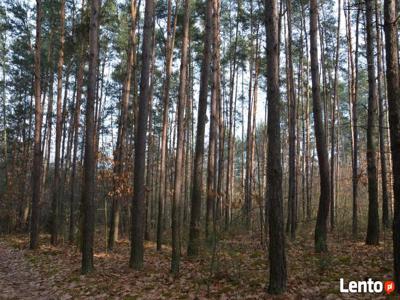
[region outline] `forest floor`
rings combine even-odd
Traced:
[[[48,235],[42,235],[40,249],[33,251],[27,250],[28,240],[27,235],[10,235],[0,237],[0,299],[234,299],[272,299],[265,291],[268,274],[266,251],[261,245],[259,235],[244,234],[237,231],[234,237],[221,237],[215,247],[205,248],[199,258],[195,260],[183,257],[181,263],[181,276],[175,279],[170,273],[170,247],[164,247],[162,253],[156,252],[154,243],[146,241],[144,271],[134,271],[128,267],[130,243],[126,240],[119,241],[111,254],[104,251],[104,241],[98,240],[94,259],[95,271],[86,277],[80,274],[80,254],[77,247],[65,244],[56,247],[50,246]],[[385,295],[352,294],[339,294],[339,279],[343,278],[347,282],[351,280],[365,280],[369,278],[382,281],[390,279],[392,266],[391,249],[391,232],[382,233],[380,246],[366,246],[362,239],[353,242],[346,234],[333,233],[329,235],[329,253],[323,255],[314,253],[312,224],[301,227],[295,241],[288,241],[287,261],[288,265],[288,293],[274,299],[341,299],[345,298],[360,299],[385,299]]]

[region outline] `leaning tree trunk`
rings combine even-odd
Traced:
[[[317,0],[310,0],[310,50],[311,64],[312,86],[313,110],[316,142],[320,176],[320,195],[317,219],[315,230],[315,250],[318,252],[327,252],[327,221],[329,212],[330,200],[330,189],[329,166],[328,155],[324,125],[322,119],[322,112],[320,92],[320,80],[319,71],[317,29],[318,31],[318,7]]]

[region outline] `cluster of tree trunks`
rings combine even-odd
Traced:
[[[268,234],[270,273],[268,293],[280,294],[286,291],[287,277],[284,221],[283,156],[281,120],[282,112],[279,57],[282,19],[284,14],[286,90],[288,119],[288,201],[286,232],[295,240],[300,209],[304,220],[310,221],[312,217],[312,203],[314,157],[310,125],[310,100],[308,78],[310,69],[315,143],[318,161],[320,194],[315,229],[315,252],[327,252],[328,223],[335,229],[338,191],[341,116],[339,83],[341,16],[344,10],[347,47],[348,85],[348,100],[351,142],[352,212],[352,236],[358,238],[358,183],[360,178],[359,131],[359,22],[365,15],[366,51],[368,83],[368,106],[366,140],[366,153],[368,188],[368,224],[365,244],[378,246],[380,229],[379,214],[378,157],[380,160],[382,203],[382,226],[390,229],[391,179],[394,198],[393,233],[394,270],[396,285],[400,286],[400,95],[398,52],[397,4],[395,0],[384,0],[384,36],[379,24],[383,23],[378,0],[366,0],[356,5],[356,28],[352,30],[351,0],[338,1],[337,21],[333,71],[325,62],[325,29],[321,25],[318,0],[309,0],[309,36],[306,29],[305,5],[301,6],[301,48],[296,85],[292,43],[294,14],[291,0],[281,1],[273,0],[265,0],[266,66],[268,115],[263,146],[257,145],[257,111],[258,81],[262,65],[262,40],[253,1],[250,1],[250,25],[247,133],[245,140],[242,124],[242,145],[236,143],[236,114],[240,68],[242,72],[242,97],[244,93],[243,74],[245,67],[240,65],[237,57],[240,41],[239,21],[243,18],[242,1],[238,1],[235,24],[231,24],[230,43],[233,47],[227,80],[221,69],[221,0],[205,0],[203,42],[198,105],[197,128],[195,137],[193,131],[193,79],[190,43],[191,17],[190,0],[182,1],[183,11],[179,77],[175,121],[170,122],[170,89],[173,72],[173,59],[180,1],[173,10],[172,0],[167,1],[167,28],[165,46],[165,74],[162,85],[162,117],[158,159],[150,152],[157,147],[154,137],[152,113],[155,64],[155,0],[146,0],[145,5],[140,64],[140,83],[137,107],[130,109],[132,83],[136,84],[137,31],[139,16],[140,1],[131,0],[129,40],[121,93],[116,146],[113,156],[112,199],[107,241],[107,249],[112,251],[119,236],[122,196],[120,191],[127,180],[130,117],[134,119],[133,195],[130,215],[131,251],[129,266],[137,270],[143,269],[144,239],[150,239],[150,222],[157,220],[156,234],[157,250],[162,251],[166,221],[166,202],[171,199],[171,241],[172,249],[171,272],[178,276],[180,269],[182,232],[185,224],[189,223],[187,254],[193,257],[199,254],[201,243],[201,217],[204,210],[204,237],[216,239],[218,219],[228,230],[232,216],[232,207],[236,187],[240,186],[244,201],[241,211],[246,229],[252,229],[257,192],[259,200],[261,239]],[[40,207],[43,186],[51,189],[51,244],[56,245],[65,234],[65,219],[69,220],[68,241],[75,241],[75,197],[78,173],[79,124],[86,63],[88,59],[87,90],[85,114],[83,169],[80,214],[80,226],[83,275],[93,270],[96,182],[105,64],[99,65],[100,0],[91,0],[88,42],[82,42],[77,52],[76,79],[69,128],[66,119],[70,65],[64,71],[65,31],[65,0],[60,1],[59,45],[57,68],[57,90],[53,181],[49,182],[53,104],[53,45],[49,46],[47,57],[49,67],[45,81],[41,77],[41,47],[42,1],[36,0],[36,39],[34,53],[34,101],[35,113],[32,174],[32,200],[30,210],[30,249],[38,247]],[[208,96],[211,89],[210,114],[205,193],[203,187]],[[385,97],[387,97],[391,153],[385,151]],[[69,218],[65,217],[64,188],[69,170]],[[240,168],[234,161],[236,147],[243,147]],[[43,110],[46,94],[48,98],[44,133],[42,138]],[[29,208],[26,202],[20,211],[25,224]],[[158,190],[149,191],[147,187],[159,180]],[[55,40],[55,29],[51,27],[49,41]],[[226,82],[229,89],[228,95],[224,95]],[[63,100],[63,78],[65,82],[65,92]],[[234,176],[241,178],[238,186]],[[6,187],[9,174],[6,168]],[[205,197],[205,207],[202,211],[202,202]],[[387,166],[387,159],[391,165],[391,171]],[[46,160],[43,167],[43,152]]]

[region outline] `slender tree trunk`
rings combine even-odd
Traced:
[[[400,96],[399,77],[398,54],[398,34],[397,21],[398,17],[397,4],[395,0],[384,0],[384,19],[386,54],[386,65],[387,93],[389,109],[389,115],[390,133],[392,160],[393,183],[394,205],[393,236],[394,276],[396,291],[399,295],[400,279],[400,109],[399,100]]]
[[[380,153],[381,173],[382,201],[382,223],[384,228],[390,228],[389,213],[389,201],[388,190],[387,167],[386,163],[385,142],[385,131],[384,127],[385,125],[384,98],[383,83],[384,79],[383,70],[382,51],[382,47],[381,30],[379,25],[381,22],[380,5],[378,5],[378,0],[375,0],[375,18],[376,20],[375,25],[377,45],[377,70],[378,74],[377,78],[378,82],[378,90],[379,130],[379,149]]]
[[[45,160],[47,156],[46,150],[48,150],[47,152],[50,153],[50,143],[48,148],[46,148],[46,142],[51,142],[52,113],[53,107],[53,85],[54,81],[53,62],[53,48],[54,26],[51,26],[49,40],[49,44],[47,58],[47,62],[49,66],[47,72],[46,80],[44,86],[43,93],[42,110],[42,114],[44,114],[44,110],[46,94],[48,88],[48,103],[45,124],[48,125],[44,127],[43,137],[41,142],[42,144],[42,150]],[[47,161],[44,167],[42,172],[44,188],[46,188],[49,178],[47,175],[47,173],[49,166],[49,161]],[[50,18],[51,24],[53,22]]]
[[[303,78],[304,68],[304,30],[303,17],[301,17],[300,22],[301,27],[300,30],[300,48],[298,68],[297,75],[297,97],[298,101],[301,106],[298,106],[297,113],[298,126],[297,127],[297,147],[296,154],[298,158],[297,175],[301,177],[301,186],[302,208],[302,220],[305,221],[306,219],[306,186],[305,161],[306,141],[305,118],[305,103]],[[302,146],[303,151],[300,157],[300,150]],[[301,115],[301,125],[300,122],[300,113]],[[300,141],[300,135],[302,136]]]
[[[287,39],[287,73],[288,75],[287,84],[289,108],[289,146],[289,185],[288,206],[289,204],[288,213],[289,219],[288,226],[288,230],[292,239],[295,239],[296,233],[296,221],[297,217],[296,196],[297,185],[296,170],[296,149],[295,151],[296,143],[296,113],[297,107],[294,83],[292,52],[292,15],[291,0],[286,0],[287,16],[287,24],[288,28]]]
[[[69,112],[68,97],[70,72],[71,64],[68,64],[65,77],[66,77],[65,82],[63,105],[62,118],[61,122],[62,126],[62,143],[61,152],[60,173],[59,194],[58,199],[59,197],[59,232],[61,236],[62,242],[64,242],[65,232],[65,204],[64,200],[65,184],[67,174],[69,170],[70,152],[71,124],[69,124],[67,137],[67,121]],[[74,94],[72,98],[72,103],[74,103]],[[72,123],[72,116],[71,121]]]
[[[267,180],[268,184],[267,205],[269,205],[269,236],[270,240],[269,249],[270,277],[268,291],[271,294],[282,294],[286,291],[287,276],[285,246],[282,188],[281,140],[280,127],[280,105],[279,78],[279,38],[277,0],[267,0],[265,3],[266,23],[267,41],[267,63],[268,67],[267,72],[268,128],[268,140],[274,143],[268,142],[268,153]]]
[[[339,74],[338,75],[339,67],[339,62],[340,40],[340,33],[341,11],[341,0],[338,0],[338,9],[337,20],[338,18],[336,37],[335,63],[334,76],[334,81],[333,100],[331,112],[331,154],[330,161],[331,159],[330,179],[331,183],[330,190],[331,199],[330,220],[331,230],[333,230],[335,226],[335,202],[336,198],[335,187],[335,156],[338,162],[337,151],[335,155],[336,137],[335,135],[336,125],[336,117],[338,109],[338,104],[339,98],[338,94]]]
[[[233,61],[230,66],[229,101],[229,110],[228,143],[228,151],[227,156],[228,158],[227,165],[225,195],[224,211],[225,219],[225,229],[228,229],[230,220],[230,216],[231,194],[233,194],[232,187],[230,183],[233,166],[233,142],[234,138],[233,133],[234,113],[233,108],[234,108],[235,84],[235,76],[237,76],[237,54],[236,56],[239,31],[238,29],[239,21],[239,15],[240,1],[238,4],[235,33]],[[236,88],[237,90],[237,83]]]
[[[114,196],[112,202],[108,243],[108,250],[112,251],[115,243],[118,239],[119,232],[120,208],[120,200],[121,196],[117,192],[119,189],[120,185],[124,180],[124,164],[126,153],[126,134],[128,123],[128,108],[131,89],[131,81],[133,65],[135,64],[136,36],[137,12],[138,14],[137,1],[133,0],[131,2],[131,23],[130,38],[125,78],[123,85],[123,90],[121,100],[121,107],[119,123],[119,127],[116,148],[114,155]]]
[[[354,93],[352,98],[353,102],[352,108],[353,112],[352,116],[353,122],[353,146],[354,144],[353,153],[353,172],[352,176],[353,182],[353,222],[352,226],[353,236],[356,237],[358,230],[358,182],[359,178],[358,173],[358,118],[358,90],[359,66],[358,62],[359,48],[359,22],[361,13],[361,9],[359,8],[357,9],[356,24],[356,44],[354,66],[355,70],[353,87]]]
[[[61,0],[60,15],[60,41],[59,58],[57,68],[57,106],[56,129],[56,139],[54,173],[54,182],[52,192],[52,214],[51,237],[51,244],[55,246],[58,242],[60,214],[59,196],[60,194],[60,155],[61,151],[62,123],[62,79],[63,75],[64,53],[64,34],[65,12],[65,1]]]
[[[223,167],[224,163],[223,159],[224,141],[223,131],[224,132],[223,126],[222,105],[223,107],[221,92],[221,73],[220,50],[221,41],[220,34],[220,10],[221,4],[220,0],[214,0],[213,5],[213,42],[214,40],[213,49],[213,60],[214,64],[213,81],[213,86],[214,94],[211,96],[215,97],[217,106],[216,118],[218,129],[218,135],[217,139],[216,144],[218,144],[218,153],[216,153],[216,159],[218,162],[218,169],[216,168],[218,175],[216,179],[215,188],[216,195],[215,202],[213,206],[213,230],[215,231],[216,225],[216,221],[218,217],[219,207],[219,202],[220,196],[222,189]]]
[[[310,94],[309,81],[308,83],[309,77],[309,62],[308,55],[309,51],[307,31],[306,26],[306,22],[304,9],[304,5],[302,5],[301,10],[303,27],[302,29],[304,33],[305,41],[305,50],[306,56],[305,54],[306,64],[306,77],[305,75],[306,80],[304,84],[305,88],[305,95],[306,99],[305,108],[305,163],[306,199],[306,213],[307,217],[306,218],[308,222],[311,220],[311,211],[312,189],[310,185],[311,178],[310,173],[310,112]]]
[[[322,95],[322,103],[321,107],[322,111],[322,120],[323,120],[326,143],[328,145],[329,141],[328,131],[328,92],[329,92],[327,75],[328,71],[327,69],[328,67],[326,63],[325,54],[325,28],[320,24],[321,22],[319,13],[318,12],[317,25],[319,36],[319,41],[320,59],[322,86],[321,97]],[[323,16],[323,10],[322,13]]]
[[[204,153],[204,141],[206,117],[209,72],[211,46],[212,42],[212,19],[212,0],[207,0],[207,5],[205,23],[204,39],[203,60],[201,68],[200,88],[198,112],[197,127],[197,131],[195,151],[193,177],[191,207],[190,232],[189,233],[188,254],[190,256],[197,256],[199,248],[200,226],[201,201],[202,187],[202,168]]]
[[[4,159],[4,176],[5,180],[4,185],[5,189],[4,190],[4,194],[7,194],[8,186],[8,151],[7,130],[6,109],[7,105],[6,94],[6,43],[6,38],[5,34],[2,38],[4,42],[2,46],[3,46],[4,52],[5,50],[4,55],[2,62],[2,66],[3,78],[2,94],[3,122],[3,141],[4,147],[3,151]]]
[[[254,29],[253,22],[254,24],[253,11],[253,2],[254,1],[250,0],[250,13],[249,18],[250,26],[249,49],[249,72],[248,95],[248,107],[247,122],[246,145],[246,154],[245,163],[243,157],[244,179],[244,219],[246,228],[250,229],[251,222],[252,200],[251,190],[252,180],[252,162],[253,158],[252,147],[252,117],[254,108],[253,105],[253,92],[252,94],[254,71]],[[241,154],[244,155],[244,150]],[[243,116],[242,116],[244,121],[244,114]],[[245,126],[243,124],[242,128]],[[243,140],[244,143],[244,137]]]
[[[256,39],[254,59],[254,83],[252,89],[252,117],[250,131],[249,147],[249,152],[247,174],[249,180],[247,181],[248,187],[247,189],[249,197],[248,208],[249,213],[248,224],[247,223],[248,228],[251,228],[252,221],[253,201],[253,192],[255,183],[254,176],[255,153],[256,131],[257,102],[258,98],[258,87],[259,65],[259,40],[258,33],[259,27],[257,23],[257,28],[255,33]]]
[[[77,154],[78,150],[79,130],[81,107],[81,101],[83,84],[83,80],[85,60],[84,50],[87,46],[85,44],[80,51],[79,66],[78,65],[77,77],[76,100],[75,107],[74,116],[73,131],[74,129],[73,138],[73,143],[72,166],[70,182],[70,201],[69,234],[69,243],[73,243],[75,236],[75,212],[74,214],[75,206],[75,194],[77,166]]]
[[[82,207],[82,267],[81,271],[83,275],[93,271],[93,249],[95,225],[95,207],[94,203],[95,185],[95,167],[96,169],[95,146],[96,135],[95,122],[94,107],[96,100],[97,75],[98,63],[98,44],[99,24],[100,4],[100,0],[91,0],[91,12],[89,38],[89,64],[88,93],[86,109],[86,124],[85,145],[84,160],[83,181],[81,203]]]
[[[326,138],[322,117],[322,111],[320,93],[320,78],[319,73],[318,50],[317,32],[318,28],[318,7],[317,0],[310,0],[310,50],[311,64],[312,86],[313,108],[314,121],[317,150],[319,164],[320,180],[320,194],[319,205],[315,230],[315,250],[318,252],[327,252],[327,222],[329,213],[330,197],[330,189],[329,166]]]
[[[349,107],[352,143],[352,201],[353,205],[352,214],[352,232],[353,238],[356,238],[358,231],[358,217],[357,219],[358,211],[357,199],[358,193],[358,139],[357,116],[357,88],[358,66],[358,34],[360,9],[357,9],[356,26],[356,47],[354,56],[353,54],[353,48],[351,24],[350,7],[350,1],[344,7],[344,13],[346,21],[346,31],[348,48],[349,66]]]
[[[366,240],[366,244],[373,245],[379,244],[379,225],[378,202],[378,184],[376,164],[377,148],[377,140],[378,136],[377,123],[378,109],[374,59],[374,48],[375,44],[373,28],[374,0],[366,0],[366,23],[367,45],[368,78],[368,114],[367,137],[367,162],[368,184],[368,197],[369,201],[368,212],[368,224]]]
[[[73,140],[72,167],[70,178],[70,199],[69,222],[69,227],[68,240],[71,245],[74,241],[75,237],[75,191],[77,183],[76,179],[78,159],[77,156],[78,152],[79,130],[80,124],[81,106],[81,102],[83,86],[84,67],[87,58],[86,54],[87,46],[88,46],[87,42],[83,42],[80,46],[79,51],[78,64],[77,68],[76,81],[76,95],[72,129]],[[81,12],[81,18],[80,22],[82,25],[82,19],[85,7],[84,3],[82,3]]]
[[[219,163],[218,173],[217,194],[217,199],[215,215],[215,221],[219,221],[221,219],[223,211],[223,206],[224,194],[223,190],[224,186],[225,162],[225,132],[226,128],[224,120],[223,109],[221,106],[219,109],[219,146],[220,144],[219,153],[219,159],[218,157]]]
[[[190,7],[190,0],[185,0],[184,5],[183,35],[182,40],[180,75],[179,91],[178,95],[177,120],[177,142],[175,166],[175,170],[174,191],[172,201],[172,249],[171,272],[176,276],[179,272],[181,246],[180,235],[181,226],[180,215],[182,202],[181,199],[181,195],[183,163],[183,151],[185,130],[184,122],[184,118],[186,95],[186,89],[188,53],[189,35]]]
[[[186,135],[185,139],[186,144],[185,173],[185,181],[184,185],[185,193],[184,197],[183,220],[183,226],[185,234],[188,227],[189,228],[188,223],[190,194],[192,167],[193,148],[192,145],[193,125],[192,127],[193,121],[192,111],[193,103],[193,95],[192,90],[193,88],[191,78],[192,80],[192,63],[190,45],[191,47],[191,40],[189,36],[189,50],[187,68],[188,68],[187,73],[186,85],[187,83],[186,92],[187,93],[186,100],[185,125]]]
[[[213,76],[210,110],[210,118],[209,135],[207,175],[207,194],[206,207],[205,230],[205,235],[208,239],[210,227],[210,220],[212,216],[213,210],[216,200],[216,166],[219,164],[216,160],[217,146],[218,138],[217,140],[218,130],[218,104],[220,93],[217,91],[219,82],[217,70],[220,66],[216,66],[216,58],[217,52],[216,48],[218,31],[216,17],[217,13],[215,10],[214,0],[212,0],[214,8],[213,13],[212,20],[213,42],[213,47],[212,60],[213,68],[211,73]]]
[[[50,65],[49,67],[50,71],[49,78],[49,91],[46,116],[46,122],[47,124],[45,128],[42,142],[45,162],[46,163],[44,167],[43,174],[43,181],[45,185],[44,188],[46,189],[49,185],[50,177],[47,172],[48,172],[50,164],[51,143],[52,137],[53,113],[53,101],[54,95],[53,91],[54,77],[53,65],[52,50],[53,47],[50,47],[48,59]],[[52,32],[50,38],[52,41]],[[47,142],[47,147],[45,146]]]
[[[132,243],[131,247],[130,266],[136,270],[142,269],[143,265],[143,261],[144,247],[143,243],[144,237],[145,187],[145,160],[146,140],[148,116],[149,107],[148,106],[148,100],[150,88],[150,73],[152,50],[151,52],[154,11],[154,0],[146,0],[145,5],[145,13],[143,33],[142,52],[142,62],[140,86],[139,105],[135,143],[134,178],[134,193],[132,201],[131,224],[131,239]]]
[[[167,32],[165,67],[165,78],[163,84],[163,121],[161,137],[161,143],[160,150],[161,154],[160,165],[160,185],[158,199],[157,233],[157,250],[161,251],[162,247],[163,229],[164,225],[163,222],[164,204],[166,197],[166,184],[167,176],[166,178],[167,156],[168,123],[169,101],[169,95],[170,83],[172,68],[173,53],[177,18],[177,7],[174,17],[173,30],[171,27],[172,0],[168,0]]]
[[[148,241],[150,240],[150,227],[151,217],[150,215],[151,197],[153,193],[153,188],[151,180],[153,176],[152,172],[153,158],[154,145],[153,126],[153,117],[152,110],[153,102],[154,82],[154,78],[155,50],[155,17],[153,16],[152,40],[152,44],[151,46],[152,52],[150,74],[150,80],[151,80],[148,99],[149,99],[149,104],[148,129],[148,146],[146,172],[146,180],[145,178],[147,188],[145,192],[145,222],[144,239]]]
[[[41,134],[42,118],[41,95],[41,84],[40,86],[41,76],[40,58],[41,48],[41,21],[42,19],[41,0],[37,0],[36,3],[37,8],[36,11],[36,31],[35,54],[34,58],[35,64],[35,68],[34,72],[35,76],[34,88],[35,98],[35,122],[34,145],[34,154],[32,170],[32,180],[33,178],[32,194],[31,228],[30,233],[30,249],[35,249],[38,247],[39,227],[40,210],[41,186],[42,155],[41,146]]]
[[[100,132],[101,128],[103,112],[104,112],[103,106],[106,99],[103,99],[104,83],[105,71],[107,58],[107,54],[103,59],[99,59],[99,64],[101,61],[101,65],[99,67],[100,76],[97,82],[96,93],[95,114],[94,122],[95,122],[95,158],[97,162],[99,152]],[[108,46],[107,44],[103,47],[105,48],[104,52],[107,53]],[[95,177],[97,174],[97,164],[95,170]]]

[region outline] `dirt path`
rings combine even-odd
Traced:
[[[54,292],[52,288],[41,275],[38,271],[34,270],[24,258],[23,252],[16,249],[12,249],[3,242],[0,241],[0,299],[55,299]]]

